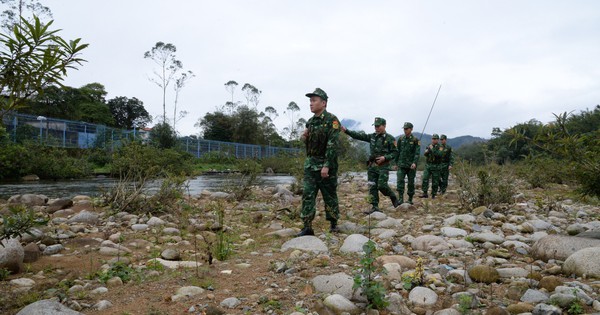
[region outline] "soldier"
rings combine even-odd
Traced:
[[[412,134],[413,124],[409,122],[404,122],[404,136],[399,139],[398,146],[398,153],[396,158],[397,172],[397,191],[398,189],[400,203],[404,203],[405,176],[408,178],[407,186],[408,202],[413,205],[413,197],[415,193],[415,180],[417,164],[420,154],[420,141]]]
[[[316,199],[318,191],[321,191],[325,206],[326,218],[330,223],[330,232],[338,232],[337,223],[339,216],[339,210],[337,193],[338,147],[338,141],[340,129],[340,123],[336,116],[326,111],[328,96],[322,89],[316,88],[314,92],[305,94],[310,98],[310,110],[315,115],[308,120],[302,139],[305,143],[307,156],[304,165],[304,176],[301,218],[304,224],[303,229],[296,236],[314,235],[312,224],[316,211]]]
[[[429,177],[433,178],[432,179],[432,199],[435,198],[440,180],[439,176],[440,174],[440,168],[442,157],[442,149],[438,142],[440,137],[436,134],[432,134],[432,142],[426,149],[424,154],[426,158],[426,166],[423,174],[422,183],[422,189],[423,193],[419,198],[428,198]]]
[[[367,134],[362,131],[351,131],[342,126],[342,131],[352,138],[370,143],[370,157],[367,163],[368,169],[367,173],[368,177],[370,202],[373,207],[363,213],[370,214],[379,210],[379,190],[384,196],[389,196],[395,208],[399,205],[398,200],[395,194],[388,184],[390,165],[397,153],[395,138],[391,135],[386,133],[386,119],[377,117],[374,122],[375,129],[375,133]]]
[[[440,183],[439,190],[440,194],[444,194],[446,191],[448,185],[448,181],[449,173],[452,168],[454,161],[454,155],[452,151],[452,147],[447,144],[447,136],[443,134],[440,137],[441,144],[439,145],[443,148],[442,153],[442,157],[440,173]]]

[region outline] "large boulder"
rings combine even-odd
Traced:
[[[582,249],[574,253],[567,258],[563,266],[563,270],[567,275],[572,274],[579,276],[585,276],[589,277],[600,278],[600,264],[598,263],[600,260],[600,247],[591,247]]]
[[[16,314],[19,315],[84,315],[81,313],[73,310],[65,306],[58,302],[51,300],[40,300],[28,305]]]
[[[600,239],[596,239],[572,236],[548,235],[535,242],[531,249],[531,253],[534,258],[546,261],[552,259],[565,260],[574,253],[582,249],[592,247],[600,247]]]
[[[27,206],[33,207],[34,206],[41,206],[45,205],[48,201],[48,197],[44,195],[30,194],[24,194],[22,195],[15,195],[9,198],[8,201],[9,204],[21,204]]]
[[[19,273],[23,266],[24,254],[24,250],[22,246],[18,240],[13,238],[7,240],[3,240],[0,246],[0,268],[6,269],[10,271],[14,274]]]
[[[423,235],[416,238],[412,241],[411,245],[414,249],[429,252],[437,252],[446,250],[450,249],[450,245],[442,238],[438,236],[432,235]]]

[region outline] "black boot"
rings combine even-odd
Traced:
[[[428,194],[427,193],[423,193],[423,194],[418,197],[420,198],[428,198]]]
[[[329,232],[332,233],[336,233],[340,232],[339,228],[337,226],[337,222],[331,221],[330,224],[330,228]]]
[[[367,215],[369,215],[375,212],[380,212],[380,210],[377,206],[373,205],[371,209],[369,210],[364,211],[363,213]]]
[[[394,208],[395,208],[402,204],[402,202],[399,202],[399,201],[396,196],[392,195],[391,194],[390,198],[392,202]]]
[[[413,197],[414,196],[410,195],[408,197],[408,203],[412,205],[413,203]]]
[[[298,237],[303,236],[314,235],[314,232],[312,228],[307,226],[306,226],[295,236]]]

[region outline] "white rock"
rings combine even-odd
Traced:
[[[438,296],[434,291],[428,288],[422,287],[414,287],[410,292],[408,297],[409,301],[416,305],[427,307],[432,306],[437,302]]]
[[[345,297],[339,294],[333,294],[324,299],[324,303],[326,306],[335,312],[335,314],[349,313],[350,314],[358,314],[361,312],[356,305],[355,305],[349,300]]]
[[[340,249],[340,252],[349,253],[362,253],[363,251],[363,245],[369,241],[369,238],[361,234],[351,234],[353,235],[349,235],[344,241],[343,244]]]

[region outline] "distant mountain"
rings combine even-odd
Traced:
[[[447,142],[453,149],[457,149],[462,146],[465,145],[477,142],[487,142],[487,139],[468,135],[466,136],[461,136],[454,138],[448,138]],[[421,133],[417,132],[413,132],[414,136],[421,139],[421,154],[423,154],[427,145],[431,143],[431,139],[432,135],[424,133],[421,138]],[[395,138],[399,138],[399,136]]]
[[[361,123],[352,119],[342,119],[341,121],[341,125],[351,130],[360,130],[360,127]]]

